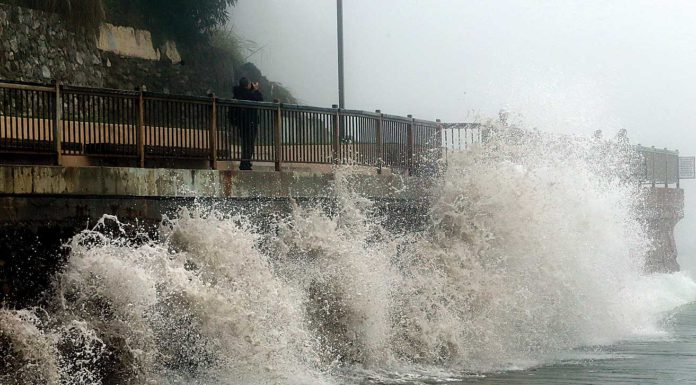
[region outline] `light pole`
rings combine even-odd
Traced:
[[[343,38],[343,11],[342,0],[337,0],[337,26],[338,48],[338,78],[339,100],[339,108],[345,108],[344,78],[344,61]]]

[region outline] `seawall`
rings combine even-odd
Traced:
[[[671,273],[681,270],[677,260],[678,253],[674,236],[675,225],[684,217],[684,190],[679,188],[662,188],[648,187],[644,193],[644,199],[640,210],[651,245],[646,260],[646,271],[652,273]]]
[[[183,206],[214,207],[224,213],[246,214],[260,226],[265,226],[279,216],[290,215],[293,205],[318,205],[329,212],[335,208],[337,191],[345,191],[375,201],[376,214],[384,218],[384,225],[395,231],[408,231],[425,223],[427,205],[423,203],[429,189],[427,180],[387,174],[382,175],[365,169],[344,173],[331,173],[296,170],[283,172],[265,171],[246,172],[209,170],[31,166],[0,166],[0,242],[4,249],[0,257],[0,300],[19,307],[35,303],[49,284],[52,275],[61,267],[67,256],[67,249],[60,247],[79,231],[93,227],[104,214],[117,216],[121,222],[131,225],[131,230],[153,233],[165,214],[171,218]]]
[[[375,201],[375,213],[391,231],[411,231],[423,227],[427,222],[430,183],[428,179],[389,174],[379,174],[367,168],[335,173],[325,170],[297,169],[280,172],[268,171],[245,172],[213,170],[107,167],[7,166],[0,166],[0,243],[4,247],[0,256],[0,300],[12,305],[25,306],[36,302],[44,290],[48,288],[51,277],[61,267],[67,256],[67,249],[60,247],[79,231],[91,228],[106,214],[116,216],[132,230],[153,234],[164,216],[173,217],[182,206],[214,207],[224,213],[246,214],[261,226],[266,226],[276,218],[291,214],[294,205],[317,205],[330,212],[336,208],[337,192],[349,193]],[[683,189],[647,188],[639,211],[652,244],[646,262],[646,272],[673,272],[679,270],[673,227],[683,216]]]

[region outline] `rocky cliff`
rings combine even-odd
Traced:
[[[80,32],[56,15],[43,12],[0,3],[0,79],[47,83],[56,80],[73,85],[126,89],[134,89],[143,85],[150,91],[157,92],[196,95],[202,95],[213,92],[222,97],[231,97],[233,86],[240,76],[252,76],[264,85],[266,97],[270,100],[274,97],[272,91],[273,83],[269,81],[250,62],[235,71],[233,64],[219,59],[213,47],[203,45],[187,50],[186,55],[180,54],[174,42],[168,40],[157,47],[148,31],[105,24],[95,33]]]

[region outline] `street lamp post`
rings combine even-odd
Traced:
[[[337,26],[338,48],[338,77],[339,99],[339,108],[345,108],[344,80],[344,60],[343,37],[343,9],[342,0],[337,0]]]

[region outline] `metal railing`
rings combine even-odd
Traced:
[[[641,183],[654,187],[658,186],[668,188],[672,186],[679,188],[681,179],[679,165],[679,151],[637,145],[631,146],[637,155],[637,159],[640,163],[639,167],[632,168]],[[443,123],[441,127],[442,144],[445,160],[451,151],[468,151],[472,146],[486,142],[494,129],[479,123]],[[633,162],[628,160],[625,162]]]
[[[143,91],[130,91],[4,81],[0,81],[0,154],[54,155],[60,165],[64,156],[127,158],[134,160],[142,168],[148,160],[165,159],[189,159],[208,160],[211,168],[217,168],[217,162],[242,161],[242,143],[247,135],[240,135],[240,128],[256,124],[257,130],[252,161],[274,163],[277,171],[284,163],[349,164],[390,168],[414,174],[426,162],[435,162],[442,145],[442,125],[437,122],[370,112],[283,104],[221,99],[214,96],[198,97],[159,94]]]
[[[680,186],[679,163],[679,152],[666,149],[657,149],[654,147],[646,147],[638,145],[634,146],[640,157],[641,165],[639,177],[644,184],[650,184],[653,188],[658,185],[662,185],[666,188],[674,184],[678,189]]]
[[[0,81],[0,155],[51,155],[60,165],[64,156],[80,156],[131,160],[142,168],[150,159],[205,160],[211,168],[218,168],[218,163],[243,160],[241,127],[256,125],[258,130],[252,161],[274,163],[277,171],[286,163],[333,164],[353,164],[380,168],[385,167],[410,174],[435,171],[439,159],[447,160],[448,152],[469,150],[473,145],[487,141],[490,131],[488,127],[475,123],[444,123],[384,114],[379,111],[372,112],[295,105],[220,99],[212,95],[204,97],[159,94],[142,91],[131,91]],[[639,146],[635,146],[642,163],[640,179],[652,185],[679,185],[679,152]]]

